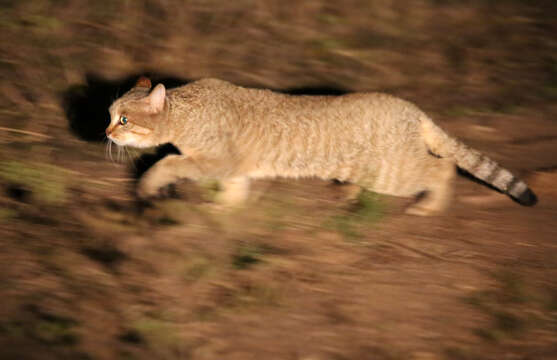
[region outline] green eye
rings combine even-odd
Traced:
[[[122,115],[120,118],[120,124],[125,125],[129,122],[128,121],[127,117]]]

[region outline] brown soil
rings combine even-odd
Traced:
[[[296,2],[254,1],[76,1],[23,0],[1,2],[0,106],[0,358],[5,359],[405,359],[557,359],[557,189],[557,37],[555,2],[419,0],[351,0],[338,3],[314,0]],[[455,200],[447,214],[426,219],[402,214],[411,200],[366,194],[353,204],[343,200],[343,187],[316,180],[273,180],[256,182],[252,201],[246,208],[230,213],[217,213],[208,205],[214,192],[213,184],[180,184],[169,197],[149,204],[140,203],[132,196],[136,177],[171,147],[134,154],[136,161],[110,162],[102,138],[109,103],[143,72],[171,87],[207,75],[243,84],[291,92],[336,94],[348,91],[381,90],[412,100],[426,110],[442,127],[522,176],[537,194],[540,202],[533,208],[522,207],[500,194],[463,176],[458,178]]]

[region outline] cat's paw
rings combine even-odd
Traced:
[[[430,209],[425,208],[420,206],[413,205],[408,207],[405,211],[405,213],[409,215],[420,216],[431,216],[435,214],[435,212]]]
[[[424,204],[420,201],[406,208],[405,213],[409,215],[420,216],[437,216],[443,214],[444,207],[434,206],[428,204]]]
[[[169,198],[169,197],[173,198],[177,197],[176,190],[174,184],[170,184],[166,186],[161,187],[157,187],[147,186],[144,184],[140,183],[136,190],[136,194],[139,199],[146,200],[152,200],[165,198]]]
[[[138,186],[136,189],[136,195],[139,199],[146,200],[150,200],[155,198],[158,194],[158,189],[154,189],[142,186]]]

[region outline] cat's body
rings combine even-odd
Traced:
[[[183,178],[193,179],[212,178],[222,180],[225,190],[221,196],[224,203],[242,202],[247,195],[249,179],[267,177],[314,177],[344,181],[381,193],[400,196],[410,196],[427,191],[426,197],[408,209],[408,213],[425,215],[443,210],[449,203],[456,165],[505,192],[523,205],[535,204],[535,196],[526,185],[491,160],[447,135],[413,104],[385,94],[375,93],[357,93],[340,96],[293,96],[264,90],[244,88],[217,79],[205,79],[168,91],[160,84],[149,93],[150,81],[141,78],[136,86],[110,107],[111,123],[107,129],[108,137],[118,144],[139,147],[153,146],[169,142],[176,146],[183,155],[168,156],[152,167],[140,180],[137,193],[142,197],[154,196],[161,187]]]

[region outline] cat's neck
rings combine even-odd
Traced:
[[[172,116],[172,105],[170,99],[167,98],[165,101],[164,107],[161,112],[153,122],[157,125],[156,131],[158,139],[157,146],[162,145],[168,143],[173,143],[176,139],[176,134],[174,121]]]

